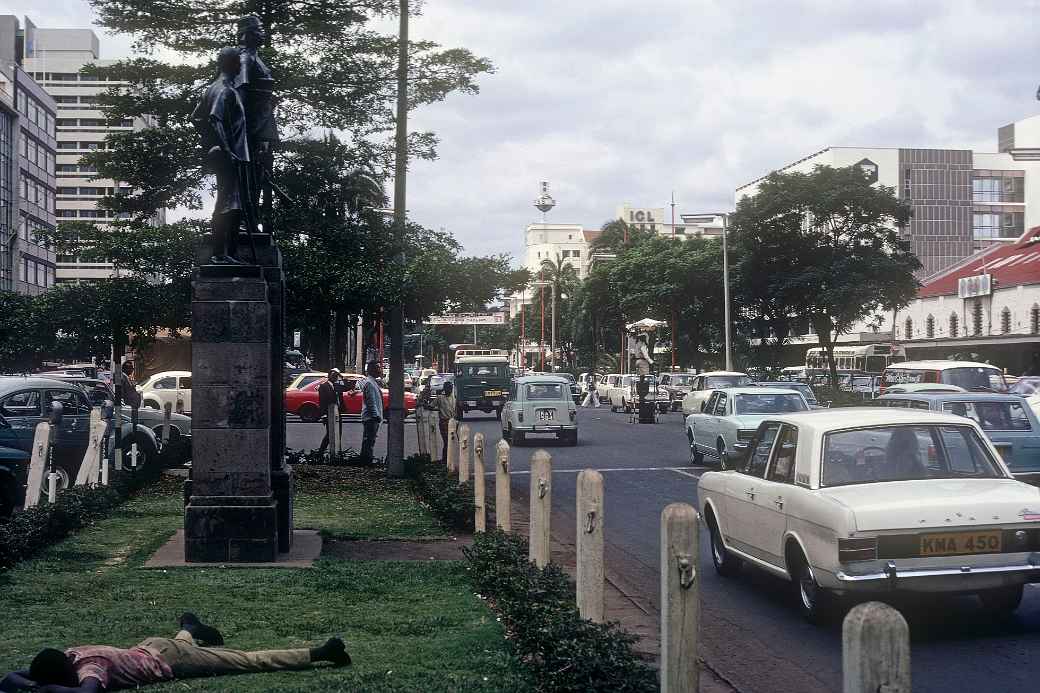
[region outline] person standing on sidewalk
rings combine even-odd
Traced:
[[[339,422],[331,420],[328,415],[330,405],[337,402],[337,398],[341,390],[339,386],[340,372],[337,368],[332,368],[329,372],[326,381],[320,384],[318,388],[319,404],[319,410],[325,417],[325,435],[319,447],[319,454],[324,454],[330,440],[332,426],[338,426]]]
[[[449,421],[456,416],[457,401],[453,391],[453,383],[448,381],[443,384],[442,390],[437,398],[438,418],[439,427],[443,443],[441,459],[447,461],[448,438],[449,440],[448,431]]]
[[[380,425],[383,419],[383,403],[382,388],[378,381],[382,374],[381,364],[376,361],[372,361],[366,366],[367,377],[363,379],[361,387],[363,403],[361,414],[363,433],[360,457],[362,463],[369,464],[373,462],[373,450]]]

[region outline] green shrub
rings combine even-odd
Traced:
[[[134,473],[111,471],[110,485],[106,487],[91,487],[79,486],[60,491],[54,504],[44,501],[34,507],[14,514],[11,518],[0,522],[0,572],[7,570],[19,562],[30,558],[41,550],[62,540],[70,534],[98,520],[105,518],[132,493],[153,482],[158,476],[159,465],[151,465]]]
[[[404,461],[405,473],[411,491],[422,504],[428,508],[435,517],[447,526],[457,531],[473,532],[475,513],[473,482],[459,484],[456,476],[448,473],[446,465],[432,462],[428,455],[413,455]]]
[[[533,673],[538,691],[569,693],[593,693],[597,692],[628,693],[657,692],[658,685],[656,672],[637,656],[631,648],[638,638],[624,631],[617,623],[599,624],[580,618],[574,599],[574,585],[560,567],[551,563],[542,570],[530,562],[528,542],[521,537],[494,530],[476,535],[473,546],[464,548],[468,571],[477,590],[500,615],[518,656]]]
[[[362,462],[359,452],[349,448],[331,458],[327,452],[323,453],[315,449],[309,450],[294,450],[286,448],[285,459],[287,463],[293,466],[303,466],[312,465],[346,467],[370,467],[379,466],[379,461],[367,462]]]

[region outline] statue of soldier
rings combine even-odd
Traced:
[[[270,233],[271,188],[270,173],[273,159],[272,148],[279,140],[275,117],[274,82],[270,71],[257,52],[266,38],[261,20],[255,15],[249,15],[240,19],[237,24],[238,39],[241,63],[236,85],[245,109],[251,158],[251,173],[250,177],[252,208],[258,210],[262,207],[265,233]],[[255,220],[251,230],[255,230]]]
[[[213,250],[212,264],[242,264],[236,257],[239,229],[255,212],[250,193],[250,149],[248,145],[246,113],[235,85],[242,64],[238,48],[224,47],[218,53],[219,76],[207,89],[192,115],[193,122],[201,137],[209,168],[217,175],[217,198],[212,218]]]

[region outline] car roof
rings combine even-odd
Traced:
[[[743,376],[747,377],[747,373],[742,372],[728,371],[712,371],[708,372],[702,372],[695,375],[702,376]]]
[[[39,388],[60,386],[61,387],[77,389],[73,384],[56,378],[50,378],[31,376],[27,377],[19,376],[0,376],[0,394],[2,394],[19,389],[28,388]]]
[[[989,368],[999,370],[995,365],[983,363],[966,361],[944,360],[922,360],[920,361],[910,361],[891,364],[885,369],[928,369],[939,370],[951,368],[972,367],[978,367]]]
[[[887,393],[877,398],[894,400],[925,399],[939,401],[997,401],[1022,402],[1022,397],[1016,394],[964,392],[932,392],[925,391],[914,393]]]
[[[846,408],[818,409],[805,412],[771,415],[766,420],[790,423],[801,428],[820,431],[837,430],[894,424],[954,424],[961,425],[970,424],[970,420],[955,415],[916,409],[868,407],[844,407]]]
[[[151,379],[161,377],[191,377],[191,371],[176,370],[172,370],[168,371],[158,372],[153,374],[147,379]]]
[[[562,383],[569,384],[569,380],[561,376],[546,374],[542,375],[529,375],[520,377],[515,380],[519,384],[542,383]]]
[[[748,386],[725,388],[716,388],[712,390],[737,395],[749,394],[753,395],[758,394],[802,394],[792,388],[783,387],[763,386],[755,385],[757,386]]]

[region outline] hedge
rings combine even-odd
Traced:
[[[411,491],[422,504],[426,506],[437,519],[447,526],[457,531],[470,532],[474,530],[475,515],[474,490],[472,482],[459,483],[457,475],[449,473],[445,464],[432,462],[429,456],[416,454],[404,460],[405,473]]]
[[[9,519],[0,521],[0,572],[5,571],[19,562],[30,558],[45,548],[62,540],[72,533],[105,517],[133,493],[156,480],[160,470],[160,465],[151,465],[134,473],[127,471],[111,472],[109,486],[88,487],[84,486],[73,487],[59,492],[55,504],[44,501],[32,508],[17,512]]]
[[[338,454],[334,455],[330,458],[328,452],[320,452],[316,449],[308,450],[295,450],[287,448],[285,452],[285,462],[293,466],[306,466],[310,465],[344,467],[371,467],[380,466],[377,461],[363,463],[358,452],[349,448]]]
[[[473,546],[462,549],[467,561],[467,569],[477,590],[500,616],[518,656],[531,671],[538,691],[566,693],[648,693],[658,691],[657,673],[631,649],[637,637],[623,630],[618,623],[599,624],[581,618],[576,608],[574,584],[559,566],[551,563],[542,570],[529,561],[528,542],[519,536],[495,530],[476,535]]]

